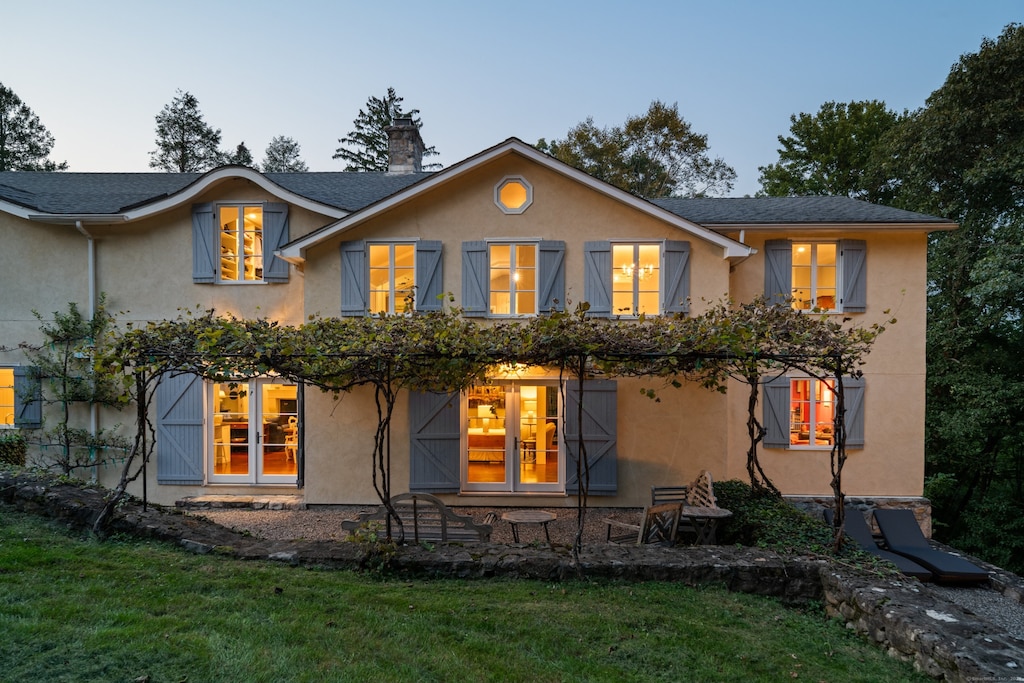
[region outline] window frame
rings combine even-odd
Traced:
[[[37,367],[22,365],[0,365],[0,370],[11,371],[11,382],[10,389],[12,393],[11,417],[12,422],[6,423],[7,414],[3,416],[5,422],[0,423],[0,430],[17,429],[37,429],[42,427],[42,389]]]
[[[536,238],[497,239],[465,241],[461,244],[462,259],[461,284],[463,317],[513,319],[523,319],[555,311],[563,311],[565,306],[565,242],[561,240],[548,240]],[[497,244],[536,244],[536,313],[519,315],[490,314],[490,245]]]
[[[443,293],[443,246],[441,241],[412,238],[357,240],[341,242],[339,246],[340,264],[340,316],[345,317],[361,317],[370,315],[369,245],[394,244],[414,244],[414,274],[413,289],[415,293],[413,311],[420,312],[441,311],[442,303],[438,296]]]
[[[612,254],[612,308],[611,312],[613,317],[632,319],[638,318],[642,315],[648,315],[661,316],[664,308],[665,280],[663,271],[665,258],[664,240],[637,241],[610,240],[610,247]],[[640,261],[640,249],[645,246],[652,246],[658,249],[657,280],[657,288],[656,292],[657,308],[656,312],[640,312],[639,307],[641,293],[640,284],[644,279],[642,275],[644,265],[636,266]],[[630,313],[624,313],[615,308],[615,296],[618,290],[615,289],[615,278],[620,274],[615,266],[615,255],[616,247],[632,246],[633,253],[632,264],[635,268],[629,273],[621,273],[630,278],[632,304]]]
[[[792,382],[810,379],[825,381],[806,374],[785,375],[763,378],[763,411],[762,422],[765,429],[765,434],[762,444],[765,449],[781,449],[797,451],[831,451],[832,444],[795,444],[791,443],[792,415]],[[843,377],[845,412],[846,448],[850,450],[862,449],[865,445],[865,393],[866,383],[864,377]],[[835,381],[830,376],[827,381]]]
[[[266,265],[266,241],[263,202],[214,202],[214,212],[216,219],[215,226],[217,233],[216,245],[220,251],[220,256],[216,262],[216,283],[235,285],[263,284],[265,281],[263,277]],[[252,253],[254,273],[258,269],[259,277],[248,278],[244,277],[224,278],[224,234],[234,232],[235,251],[230,255],[235,259],[236,273],[244,275],[247,271],[246,258],[250,257],[245,253],[247,232],[245,223],[246,209],[259,209],[259,227],[248,232],[255,238],[258,234],[259,254]],[[223,221],[223,210],[233,208],[238,211],[235,229],[227,230]]]
[[[290,264],[275,253],[289,241],[289,207],[286,203],[263,201],[225,201],[194,204],[192,208],[192,244],[193,266],[192,280],[194,284],[243,285],[283,284],[289,282]],[[260,207],[262,215],[261,222],[262,248],[262,271],[260,279],[246,280],[232,280],[222,279],[220,207],[240,207],[244,212],[244,207]]]
[[[640,314],[621,314],[613,311],[614,279],[612,251],[615,244],[659,245],[659,306],[657,315],[688,314],[690,301],[691,261],[691,242],[667,239],[641,240],[616,239],[584,242],[584,299],[589,305],[588,315],[596,317],[616,317],[628,319],[638,319]]]
[[[383,315],[409,315],[417,310],[416,292],[417,288],[417,252],[415,240],[366,240],[367,287],[367,302],[369,315],[375,317]],[[400,312],[396,311],[396,305],[399,300],[395,280],[396,258],[396,250],[397,246],[407,246],[412,248],[412,283],[408,291],[412,292],[412,306],[407,310]],[[372,248],[386,246],[388,250],[388,281],[389,311],[373,311],[373,294],[382,290],[373,288],[372,271],[383,269],[374,265],[371,256]],[[406,300],[403,294],[402,301]]]
[[[841,285],[843,281],[843,273],[840,240],[792,240],[791,245],[791,284],[790,293],[794,310],[813,311],[823,313],[842,313],[842,306]],[[832,267],[835,271],[832,291],[833,303],[832,307],[821,307],[819,300],[819,271],[830,266],[821,266],[818,261],[819,246],[830,245],[835,249]],[[795,253],[800,245],[809,245],[811,250],[810,261],[806,267],[810,269],[810,281],[807,287],[808,295],[811,306],[807,308],[797,308],[798,301],[795,295],[797,288],[793,275],[796,268],[805,266],[795,264]]]
[[[804,238],[798,240],[788,239],[767,240],[764,245],[764,295],[770,304],[787,304],[793,301],[793,244],[832,243],[837,245],[836,272],[836,305],[830,309],[822,309],[819,313],[836,314],[863,313],[867,308],[867,244],[865,240]]]
[[[487,239],[487,246],[488,304],[486,317],[500,319],[518,319],[534,317],[539,314],[539,240],[515,240]],[[493,256],[494,247],[508,247],[509,252],[508,273],[509,290],[499,290],[507,293],[509,302],[509,313],[498,313],[494,312],[493,298],[496,290],[491,287],[495,270]],[[517,270],[521,269],[517,263],[519,251],[523,247],[533,248],[533,265],[524,267],[533,269],[532,307],[533,311],[528,313],[518,313],[518,305],[520,291],[517,285]],[[532,290],[522,290],[527,292]]]
[[[0,366],[0,397],[9,391],[11,400],[10,404],[4,403],[0,403],[0,430],[11,429],[17,429],[18,403],[18,398],[15,383],[15,375],[13,366]],[[10,377],[8,385],[3,378],[8,372]]]

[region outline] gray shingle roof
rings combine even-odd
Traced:
[[[802,224],[855,223],[943,223],[952,221],[927,215],[852,199],[847,197],[812,196],[808,197],[706,198],[670,198],[650,200],[655,204],[687,220],[702,225]]]
[[[80,215],[97,214],[115,214],[159,200],[182,190],[202,177],[200,173],[66,173],[0,172],[0,199],[40,213]],[[776,198],[669,198],[652,200],[654,204],[698,225],[715,225],[866,223],[906,224],[952,222],[926,215],[841,197],[816,197]],[[264,177],[285,189],[313,201],[350,212],[363,208],[429,177],[431,173],[396,174],[341,172],[309,172],[305,173],[267,173]]]

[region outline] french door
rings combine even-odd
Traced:
[[[298,416],[297,385],[269,379],[255,379],[242,382],[216,383],[212,385],[212,442],[209,480],[213,483],[294,484],[297,479]]]
[[[564,458],[561,454],[559,428],[560,408],[558,386],[553,385],[515,382],[474,387],[466,393],[462,467],[462,489],[467,491],[512,492],[564,492]]]

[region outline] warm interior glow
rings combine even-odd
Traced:
[[[0,368],[0,425],[11,426],[15,425],[15,405],[14,382],[14,372],[13,368]]]
[[[499,190],[498,195],[500,203],[507,209],[515,210],[523,207],[527,200],[528,196],[526,187],[519,181],[507,181]]]

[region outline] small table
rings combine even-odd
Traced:
[[[695,545],[716,544],[716,530],[719,522],[732,516],[732,512],[726,509],[714,507],[690,506],[684,505],[681,509],[681,516],[686,518],[692,523],[697,535]]]
[[[556,515],[547,511],[539,510],[514,510],[502,514],[501,518],[510,524],[515,542],[520,543],[517,525],[522,524],[539,524],[543,526],[546,539],[549,545],[551,545],[551,541],[548,529],[548,524],[556,519]]]

